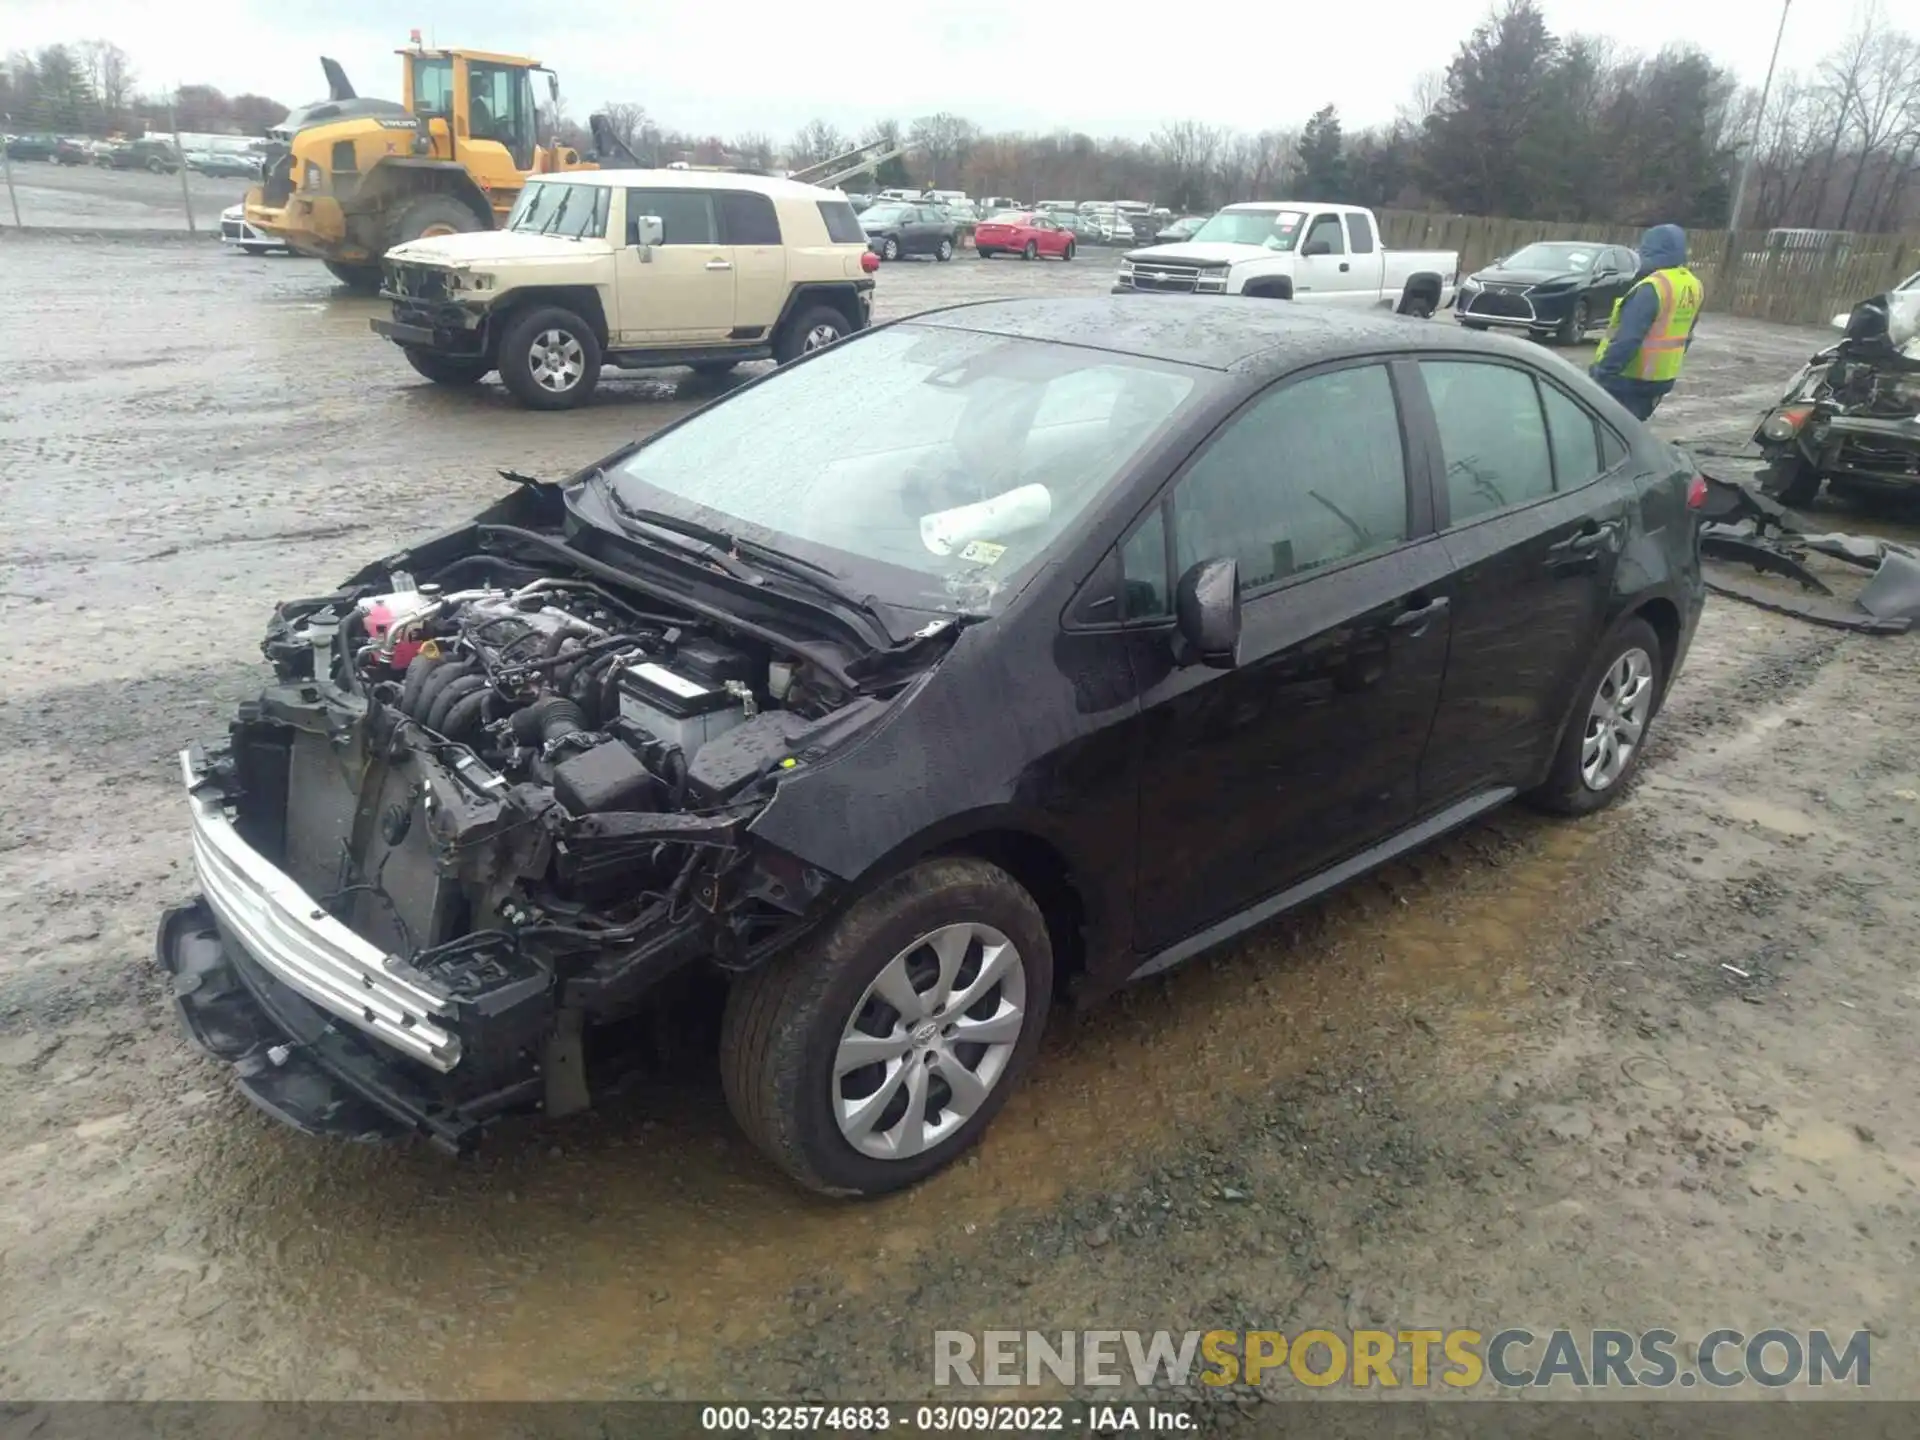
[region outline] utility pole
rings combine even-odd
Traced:
[[[1740,167],[1728,222],[1728,232],[1730,236],[1738,229],[1752,165],[1760,143],[1762,124],[1775,72],[1786,23],[1792,0],[1782,0],[1782,8],[1774,46],[1754,119],[1750,142]]]
[[[11,125],[11,116],[7,115],[0,115],[0,122],[4,122],[4,126],[0,128],[0,171],[4,171],[5,182],[12,210],[15,229],[24,229],[14,187],[10,161],[4,141],[4,134]]]
[[[168,99],[169,123],[175,157],[179,163],[179,174],[187,225],[190,234],[197,233],[188,181],[188,169],[178,130],[175,97],[178,86]]]

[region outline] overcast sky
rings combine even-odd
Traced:
[[[1351,128],[1390,120],[1423,72],[1444,67],[1462,37],[1488,12],[1487,0],[1266,0],[1199,6],[1140,0],[1059,5],[1051,0],[932,0],[928,3],[806,6],[792,1],[570,0],[556,6],[476,0],[440,4],[358,0],[291,6],[283,0],[195,0],[186,6],[142,0],[0,0],[0,46],[32,49],[54,41],[107,37],[131,53],[143,87],[200,82],[296,104],[325,95],[318,55],[339,58],[361,94],[398,98],[397,48],[417,24],[427,42],[527,54],[556,69],[576,119],[607,100],[637,100],[668,127],[727,136],[758,129],[781,141],[816,114],[849,131],[879,116],[910,117],[947,108],[993,129],[1071,129],[1144,137],[1165,120],[1190,117],[1247,129],[1296,126],[1323,103],[1336,102]],[[1773,42],[1780,0],[1544,0],[1555,33],[1593,32],[1639,48],[1691,41],[1757,86]],[[1810,63],[1844,30],[1858,0],[1795,0],[1781,53],[1783,68]],[[1880,0],[1883,15],[1901,27],[1920,31],[1920,0]]]

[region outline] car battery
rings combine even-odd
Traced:
[[[729,691],[724,680],[716,683],[659,663],[645,662],[622,669],[618,682],[620,715],[665,745],[677,746],[688,761],[705,742],[741,724],[745,717],[743,696]]]

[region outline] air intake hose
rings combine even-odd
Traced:
[[[549,745],[561,738],[588,728],[583,710],[574,701],[563,696],[548,694],[512,715],[511,725],[514,735],[524,744]]]

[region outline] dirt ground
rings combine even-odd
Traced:
[[[1459,1326],[1873,1329],[1875,1395],[1920,1398],[1913,1348],[1920,1136],[1913,936],[1920,918],[1920,642],[1829,634],[1728,602],[1712,603],[1634,792],[1601,818],[1561,824],[1513,808],[1103,1008],[1058,1020],[1037,1071],[972,1159],[911,1194],[860,1206],[803,1197],[757,1160],[731,1128],[711,1075],[568,1122],[508,1129],[475,1162],[322,1145],[269,1124],[179,1032],[150,952],[156,915],[191,884],[174,754],[261,682],[257,639],[268,608],[495,496],[497,467],[563,474],[715,393],[685,372],[611,377],[587,410],[550,417],[420,383],[314,263],[228,254],[209,243],[0,236],[9,321],[0,333],[0,836],[0,1315],[0,1398],[920,1396],[930,1388],[934,1328]],[[1735,475],[1745,433],[1819,336],[1711,317],[1658,427]],[[880,276],[883,315],[980,295],[1104,290],[1111,261],[1087,253],[1071,265],[899,264]]]

